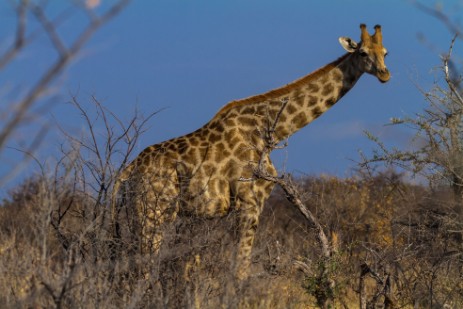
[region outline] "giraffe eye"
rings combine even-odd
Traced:
[[[364,50],[360,50],[359,52],[362,57],[366,57],[368,55]]]

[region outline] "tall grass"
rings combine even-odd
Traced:
[[[338,308],[376,307],[391,308],[459,308],[463,306],[463,275],[462,220],[454,210],[452,194],[447,188],[430,188],[408,184],[393,172],[367,176],[359,174],[345,179],[318,176],[292,179],[303,203],[318,220],[320,227],[315,227],[287,199],[283,190],[276,189],[267,203],[261,218],[252,255],[251,277],[238,288],[229,270],[237,240],[237,217],[234,211],[223,218],[212,219],[184,217],[164,226],[164,241],[159,254],[142,254],[136,250],[136,237],[127,232],[119,241],[120,255],[111,255],[115,244],[109,215],[112,184],[121,166],[134,155],[133,149],[148,120],[137,114],[125,124],[93,98],[85,109],[75,97],[73,101],[87,126],[87,134],[77,138],[65,132],[62,136],[69,142],[63,149],[63,157],[52,170],[43,169],[10,192],[0,206],[0,303],[10,308],[285,308],[316,308],[327,279],[332,283],[326,296],[332,299],[330,306]],[[320,228],[329,238],[332,253],[327,259],[317,237]]]

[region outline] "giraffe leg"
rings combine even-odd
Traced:
[[[176,174],[174,169],[164,169],[149,177],[142,177],[133,179],[133,198],[137,214],[134,219],[135,225],[133,230],[135,235],[138,246],[138,252],[141,258],[138,263],[139,274],[148,280],[153,269],[153,265],[157,265],[160,250],[163,238],[163,223],[170,222],[175,219],[178,211],[178,203],[177,196],[178,192],[176,184]]]
[[[265,200],[273,188],[273,184],[271,183],[258,180],[247,193],[248,197],[240,200],[240,205],[238,205],[240,213],[239,220],[239,231],[240,229],[238,248],[237,248],[235,264],[235,275],[238,280],[245,280],[248,278],[251,264],[251,253],[257,228],[259,222],[259,218],[263,208]]]
[[[140,250],[142,254],[148,254],[153,257],[158,254],[163,240],[163,235],[162,231],[158,228],[156,224],[149,223],[145,223],[142,227],[141,234],[141,246]]]
[[[251,253],[257,228],[258,227],[259,219],[261,213],[265,202],[273,189],[274,183],[262,179],[258,179],[250,182],[242,182],[238,185],[237,192],[239,198],[237,208],[240,212],[239,222],[240,226],[239,242],[236,255],[235,277],[239,280],[245,280],[248,278],[251,264]],[[268,174],[277,175],[276,171],[269,158],[264,161],[266,162],[265,169]]]
[[[235,267],[235,275],[237,279],[241,281],[247,279],[249,275],[250,264],[251,260],[251,253],[259,218],[260,211],[250,211],[242,211],[240,214],[240,230],[239,241],[237,250],[236,254]],[[262,208],[258,205],[253,205],[253,209]]]

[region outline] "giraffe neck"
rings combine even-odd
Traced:
[[[243,131],[247,131],[250,135],[255,136],[270,129],[274,132],[274,137],[278,142],[285,139],[317,118],[331,107],[353,87],[363,73],[356,69],[357,55],[348,53],[337,60],[285,86],[263,94],[232,102],[223,107],[208,124],[219,122],[228,123],[233,123]]]

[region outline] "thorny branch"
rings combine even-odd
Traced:
[[[335,282],[330,276],[329,264],[337,248],[333,248],[320,222],[317,218],[306,206],[296,185],[294,184],[290,175],[286,174],[279,176],[275,176],[269,173],[266,168],[265,163],[271,152],[278,147],[278,136],[275,136],[275,130],[280,119],[282,113],[288,103],[288,99],[284,99],[282,104],[272,124],[269,124],[263,137],[265,143],[263,148],[260,152],[260,159],[257,165],[254,169],[252,179],[240,179],[243,181],[252,181],[256,179],[261,179],[272,182],[280,186],[289,202],[298,208],[301,213],[316,230],[316,238],[320,246],[322,253],[322,257],[320,261],[320,271],[316,276],[319,283],[314,293],[317,299],[317,303],[322,307],[328,306],[333,299],[332,292],[335,286]],[[306,269],[303,262],[298,261],[294,264],[302,270]]]
[[[288,174],[284,174],[280,176],[275,176],[268,173],[265,168],[264,164],[272,151],[279,147],[277,142],[278,140],[275,136],[275,130],[281,115],[288,103],[288,99],[284,99],[280,108],[273,122],[269,124],[264,136],[265,143],[261,153],[260,159],[253,172],[254,179],[263,179],[274,183],[280,186],[283,190],[287,199],[294,205],[295,205],[308,221],[314,226],[317,231],[317,238],[322,248],[323,256],[327,258],[331,257],[332,252],[329,240],[324,231],[322,226],[316,217],[305,205],[296,186],[293,182],[291,176]],[[253,181],[253,179],[239,179],[242,181]]]
[[[375,143],[379,149],[373,151],[373,155],[369,158],[362,156],[362,161],[359,165],[363,168],[369,168],[371,164],[381,162],[392,165],[421,176],[428,180],[430,185],[434,185],[444,180],[451,186],[455,193],[455,197],[459,199],[463,198],[463,153],[462,140],[463,98],[460,85],[461,79],[452,69],[452,62],[451,58],[456,41],[459,37],[457,32],[452,39],[448,52],[442,56],[442,63],[441,67],[443,78],[443,85],[436,83],[430,91],[421,91],[428,105],[422,113],[417,113],[415,118],[407,117],[403,119],[392,118],[391,125],[404,125],[416,132],[411,142],[418,142],[413,149],[407,150],[387,147],[381,140],[367,132],[367,137]]]
[[[447,55],[443,56],[443,57],[445,80],[453,94],[454,94],[462,106],[463,106],[463,99],[460,93],[460,92],[455,85],[451,77],[450,78],[449,67],[449,62],[452,55],[454,45],[456,40],[459,34],[455,34],[451,42]]]
[[[365,278],[367,274],[376,281],[376,292],[373,297],[370,303],[373,304],[377,303],[378,299],[382,296],[384,297],[384,308],[395,308],[395,303],[391,295],[391,284],[390,275],[386,273],[384,278],[379,274],[366,263],[364,263],[360,266],[359,291],[359,295],[360,309],[366,309],[370,307],[367,305],[366,292],[366,287]]]

